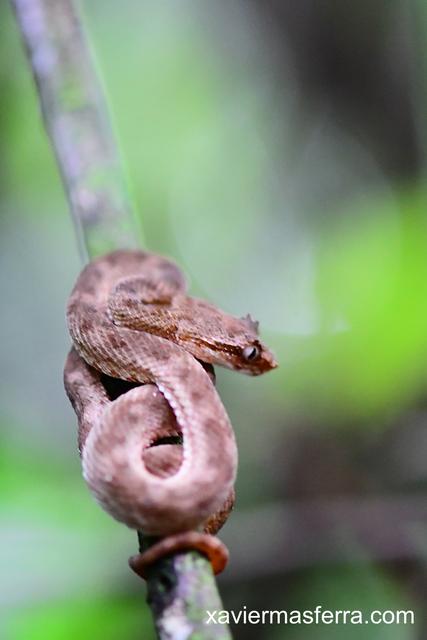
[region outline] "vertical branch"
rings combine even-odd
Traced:
[[[164,558],[153,567],[147,580],[148,584],[147,600],[152,610],[158,637],[162,640],[177,640],[183,638],[187,640],[232,640],[228,626],[224,624],[209,623],[209,613],[221,611],[223,608],[209,561],[195,551],[177,553],[172,556]]]
[[[46,129],[51,141],[63,179],[76,229],[79,248],[84,260],[121,248],[130,248],[138,245],[133,211],[125,185],[124,173],[113,136],[105,102],[73,4],[72,0],[11,0],[23,38],[36,84]],[[194,550],[163,558],[154,565],[147,580],[148,598],[160,640],[196,639],[201,640],[227,640],[231,637],[225,625],[207,625],[207,611],[220,610],[222,606],[209,561]]]
[[[136,246],[135,220],[125,184],[124,174],[110,124],[106,104],[72,0],[12,0],[37,88],[45,126],[54,150],[67,194],[76,229],[80,253],[83,259],[94,257],[115,249]]]

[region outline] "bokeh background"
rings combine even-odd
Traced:
[[[226,609],[310,609],[319,604],[329,609],[414,609],[415,626],[243,626],[233,629],[237,638],[296,639],[350,638],[415,640],[426,638],[427,560],[427,63],[427,5],[420,0],[361,0],[354,2],[303,0],[131,1],[94,0],[81,2],[82,16],[103,78],[148,249],[174,257],[189,275],[193,291],[239,316],[251,312],[260,322],[263,336],[278,356],[280,369],[257,380],[218,370],[218,386],[235,428],[240,452],[237,507],[221,535],[231,551],[231,564],[219,581]],[[64,317],[65,301],[81,266],[71,220],[53,157],[42,128],[35,93],[11,9],[5,2],[0,5],[0,356],[0,637],[7,640],[154,639],[150,612],[144,602],[144,585],[127,569],[127,557],[136,551],[136,536],[100,511],[83,484],[76,446],[76,421],[62,387],[62,367],[69,344]]]

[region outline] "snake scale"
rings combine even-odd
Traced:
[[[225,313],[209,303],[187,295],[185,279],[180,269],[168,259],[139,250],[120,250],[96,259],[85,267],[78,278],[68,302],[67,319],[73,346],[66,363],[64,374],[65,387],[79,420],[79,441],[84,477],[90,489],[102,507],[116,519],[145,533],[162,536],[201,528],[217,530],[231,504],[237,464],[237,449],[230,421],[214,385],[213,365],[217,364],[252,375],[261,374],[277,366],[272,353],[259,341],[257,324],[249,316],[239,319]],[[122,379],[122,393],[114,393],[106,382]]]

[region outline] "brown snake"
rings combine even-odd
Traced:
[[[238,319],[201,300],[187,296],[184,278],[179,268],[167,259],[141,251],[121,250],[95,260],[82,271],[70,296],[67,311],[68,324],[74,347],[69,354],[64,373],[65,387],[79,419],[79,443],[85,480],[102,507],[120,522],[150,534],[163,535],[195,529],[216,517],[221,521],[221,514],[230,502],[237,463],[237,451],[231,424],[213,383],[213,363],[254,375],[260,374],[277,366],[271,352],[259,341],[256,323],[249,318]],[[116,398],[108,389],[107,376],[135,383]],[[183,437],[183,446],[173,445],[173,436]],[[151,446],[157,442],[164,446]]]

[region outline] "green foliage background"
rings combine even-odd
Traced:
[[[194,293],[208,297],[237,316],[250,312],[259,318],[266,342],[272,345],[281,364],[276,373],[255,381],[220,371],[219,388],[236,429],[241,455],[238,488],[240,510],[276,499],[278,458],[271,466],[268,459],[296,416],[330,432],[356,428],[378,438],[393,418],[425,396],[427,357],[427,186],[424,174],[404,183],[385,175],[367,149],[346,129],[301,101],[291,68],[279,78],[273,53],[265,45],[266,35],[258,31],[251,12],[237,3],[209,3],[100,2],[83,2],[83,14],[104,82],[142,224],[147,248],[173,256],[189,273]],[[34,89],[10,8],[0,5],[0,129],[2,144],[0,171],[0,284],[2,292],[0,506],[0,636],[10,640],[54,640],[154,637],[150,615],[143,603],[141,583],[126,571],[126,558],[136,547],[135,535],[113,522],[95,506],[82,483],[75,443],[75,420],[62,389],[61,372],[68,344],[64,320],[65,300],[80,267],[72,227],[55,164],[40,122]],[[281,607],[310,608],[319,603],[334,608],[390,609],[417,606],[396,578],[369,561],[341,567],[315,567],[302,576],[291,596],[279,588],[273,594]],[[262,629],[265,638],[362,637],[354,627],[309,629]],[[363,638],[415,639],[414,627],[365,628]],[[224,582],[225,603],[240,602]],[[418,112],[426,109],[422,90],[417,97]]]

